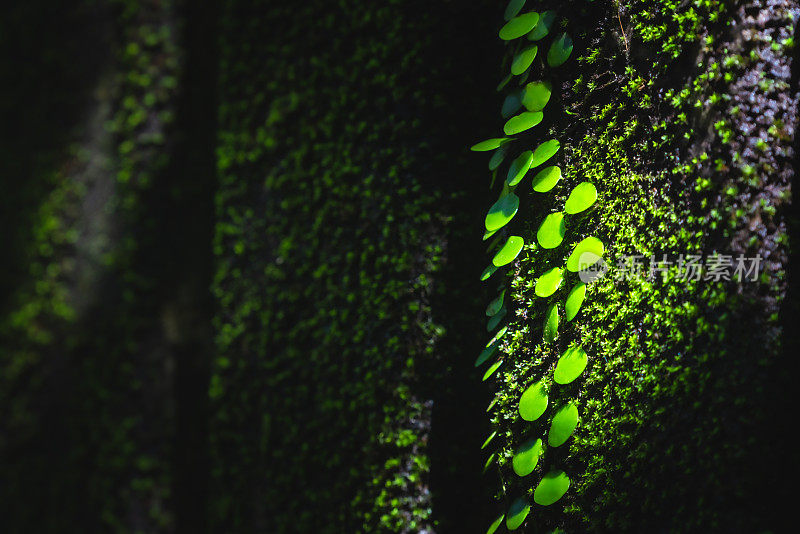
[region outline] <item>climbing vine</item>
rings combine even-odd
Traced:
[[[568,22],[552,11],[521,13],[526,0],[511,0],[507,6],[499,36],[508,46],[509,72],[496,88],[506,94],[500,113],[506,121],[503,127],[504,136],[488,139],[472,146],[472,151],[493,151],[488,165],[492,175],[490,188],[499,188],[498,198],[486,214],[484,240],[490,240],[487,252],[493,255],[490,264],[481,275],[481,281],[489,281],[498,270],[507,277],[515,259],[523,252],[540,256],[536,262],[540,274],[532,284],[538,302],[530,303],[534,318],[540,318],[542,344],[554,355],[540,372],[523,385],[518,404],[518,416],[529,424],[512,460],[513,473],[522,481],[523,490],[512,493],[504,480],[502,490],[507,508],[489,525],[488,534],[495,532],[504,521],[508,530],[515,530],[523,524],[531,510],[530,492],[535,505],[550,506],[558,502],[570,487],[570,476],[559,466],[557,456],[548,452],[566,444],[579,424],[580,412],[576,399],[557,404],[549,402],[552,389],[566,387],[580,377],[588,366],[589,357],[580,344],[574,342],[557,352],[561,317],[570,323],[578,316],[592,271],[601,264],[605,248],[601,239],[588,235],[575,244],[566,258],[563,245],[570,227],[594,205],[598,197],[597,188],[590,182],[581,182],[573,187],[562,208],[550,197],[535,233],[535,241],[527,243],[521,235],[511,235],[512,220],[518,212],[523,198],[531,194],[550,195],[561,182],[563,170],[555,162],[562,145],[558,139],[532,139],[532,131],[556,105],[550,103],[554,85],[546,76],[569,60],[573,47],[572,37],[560,28]],[[494,359],[483,375],[484,382],[496,374],[510,354],[505,354],[508,326],[502,326],[511,305],[506,303],[507,283],[503,278],[498,285],[498,294],[486,307],[487,331],[495,333],[475,362],[477,368]],[[496,186],[498,172],[509,159],[503,184]],[[498,433],[495,429],[482,445],[487,449]],[[486,470],[496,462],[497,453],[492,453],[485,464]],[[536,171],[528,185],[525,178],[532,170]],[[528,81],[534,73],[542,75],[540,80]]]

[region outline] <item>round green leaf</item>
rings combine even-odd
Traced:
[[[500,359],[502,360],[499,360],[490,367],[486,372],[482,378],[482,381],[485,381],[493,375],[502,364],[504,360]]]
[[[506,225],[514,216],[517,212],[519,207],[519,197],[512,193],[508,193],[492,205],[485,218],[485,227],[487,231],[495,231]]]
[[[573,43],[571,37],[565,33],[560,33],[552,43],[548,52],[547,59],[548,64],[552,67],[558,67],[567,61],[573,49]]]
[[[470,150],[475,151],[487,151],[494,150],[498,148],[512,139],[505,137],[503,138],[493,138],[477,143],[470,148]]]
[[[574,403],[570,402],[558,410],[554,416],[548,434],[548,444],[553,447],[558,447],[566,442],[572,434],[577,426],[579,415],[578,410]]]
[[[485,449],[497,435],[497,431],[493,431],[487,438],[484,442],[481,447],[481,450]]]
[[[519,91],[515,91],[506,96],[506,97],[501,108],[501,116],[505,119],[507,119],[515,114],[523,105]]]
[[[509,186],[516,186],[526,174],[530,167],[530,164],[533,158],[533,151],[525,151],[517,157],[511,164],[508,171],[506,182]]]
[[[586,352],[580,347],[571,347],[564,352],[558,361],[554,373],[554,379],[556,383],[564,385],[572,382],[583,372],[587,365],[588,359]]]
[[[480,354],[474,363],[474,367],[479,367],[495,354],[497,350],[498,346],[497,344],[493,344],[484,349]]]
[[[506,519],[506,526],[508,530],[515,530],[521,526],[525,520],[530,510],[530,505],[525,497],[519,497],[510,506]]]
[[[495,533],[502,523],[505,517],[505,514],[500,514],[490,525],[485,534],[495,534]],[[487,463],[491,463],[488,460]]]
[[[543,384],[540,380],[528,387],[523,393],[520,399],[518,408],[521,418],[527,421],[533,421],[537,419],[543,414],[547,407],[548,403],[548,397]]]
[[[547,104],[551,96],[551,85],[549,82],[541,81],[538,81],[527,84],[522,93],[521,100],[521,105],[525,107],[528,111],[541,111]]]
[[[604,252],[604,246],[602,242],[595,237],[587,237],[577,244],[568,258],[567,263],[567,269],[571,272],[577,272],[586,269],[601,259]]]
[[[585,297],[586,289],[586,284],[579,281],[571,290],[566,300],[565,307],[567,321],[571,321],[577,314]]]
[[[582,212],[591,206],[597,200],[597,191],[594,185],[589,182],[582,182],[573,189],[568,198],[565,205],[565,210],[567,214],[574,214]]]
[[[527,38],[528,40],[533,41],[540,40],[548,34],[556,18],[556,12],[549,10],[541,13],[539,20],[531,32],[528,33]]]
[[[537,279],[535,287],[535,294],[540,297],[548,297],[554,293],[560,286],[563,280],[563,270],[559,268],[555,267],[548,270]]]
[[[496,267],[501,267],[513,261],[518,256],[524,245],[524,241],[522,237],[518,236],[510,236],[506,242],[493,258],[492,262]]]
[[[485,311],[486,316],[491,317],[498,313],[503,306],[505,293],[504,289],[497,297],[490,302]]]
[[[480,280],[483,281],[487,280],[498,268],[497,267],[493,265],[489,265],[489,266],[485,268],[483,272],[481,273]]]
[[[568,477],[563,471],[557,470],[553,470],[546,474],[540,482],[534,492],[534,502],[543,506],[548,506],[553,504],[559,500],[566,492],[570,485],[570,481]]]
[[[558,311],[558,305],[555,303],[549,306],[546,312],[543,335],[545,343],[550,343],[555,340],[558,334],[559,316]]]
[[[534,156],[531,165],[532,168],[542,164],[553,156],[560,148],[560,144],[558,140],[552,139],[554,140],[549,140],[539,145],[534,151]]]
[[[512,40],[523,36],[530,32],[536,25],[539,19],[539,14],[535,12],[530,12],[515,17],[510,20],[500,29],[499,34],[500,39],[505,40]]]
[[[505,10],[504,15],[504,20],[508,21],[517,16],[524,5],[526,0],[510,0]]]
[[[543,113],[539,111],[535,112],[530,112],[526,111],[509,119],[504,126],[504,132],[507,135],[513,135],[527,130],[537,125],[543,119]]]
[[[513,471],[519,476],[523,477],[533,472],[537,464],[543,448],[541,439],[532,439],[521,445],[512,460]]]
[[[487,324],[487,331],[491,332],[491,331],[495,329],[507,314],[507,308],[502,308],[499,312],[490,318]]]
[[[558,247],[562,243],[565,233],[564,213],[553,213],[545,217],[537,232],[537,240],[541,247],[546,249],[550,249]]]
[[[562,175],[560,167],[556,166],[547,166],[536,174],[532,181],[532,184],[534,191],[541,192],[548,192],[556,185],[561,178]]]
[[[538,49],[538,45],[529,45],[518,52],[513,58],[511,66],[511,73],[514,75],[519,75],[525,72],[530,66],[536,57]]]

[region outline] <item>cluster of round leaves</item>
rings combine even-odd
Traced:
[[[510,0],[505,12],[506,24],[499,30],[499,38],[516,43],[509,73],[497,88],[501,91],[515,76],[519,76],[521,89],[510,91],[502,105],[501,114],[506,121],[503,127],[504,136],[485,140],[470,147],[474,151],[493,151],[488,168],[493,174],[493,183],[499,168],[510,154],[517,141],[513,136],[529,130],[541,122],[552,91],[552,84],[544,80],[526,83],[538,51],[538,42],[550,34],[556,19],[554,11],[520,13],[526,0]],[[516,191],[530,171],[536,169],[530,188],[537,193],[549,193],[562,179],[562,169],[557,165],[544,166],[561,149],[558,139],[548,139],[532,149],[524,149],[510,161],[500,195],[486,215],[484,240],[494,238],[488,250],[496,250],[490,264],[481,275],[481,280],[486,281],[499,269],[512,263],[526,245],[522,236],[506,234],[508,225],[518,212],[521,203]],[[568,217],[584,212],[597,201],[597,190],[591,182],[581,182],[573,189],[567,198],[563,212],[555,212],[545,216],[536,233],[538,248],[557,249],[566,236]],[[551,266],[536,280],[535,295],[547,299],[561,287],[567,271],[575,273],[597,263],[604,253],[604,244],[596,237],[587,237],[575,246],[563,267]],[[557,408],[551,420],[547,441],[548,447],[559,447],[567,441],[577,426],[580,415],[574,401]],[[534,490],[533,501],[545,507],[556,503],[570,487],[570,478],[562,471],[554,468],[544,475]],[[562,354],[553,373],[553,381],[558,385],[570,384],[582,374],[588,364],[588,356],[580,346],[572,346]],[[540,379],[526,389],[519,402],[519,413],[523,420],[536,421],[548,408],[547,383]],[[543,439],[534,438],[520,445],[512,461],[514,472],[522,478],[534,471],[544,450]],[[530,504],[526,496],[520,496],[490,526],[486,534],[494,533],[504,521],[510,531],[522,525],[530,511]],[[567,33],[559,33],[550,43],[545,62],[551,69],[564,64],[572,52],[572,40]],[[504,287],[486,308],[487,329],[490,333],[500,326],[507,313],[504,303],[506,291]],[[558,335],[559,305],[552,302],[544,313],[543,338],[545,343],[552,343]],[[566,318],[570,322],[577,314],[585,297],[586,283],[577,282],[565,301]],[[492,359],[498,351],[507,330],[505,325],[493,336],[475,362],[477,368]],[[497,358],[482,376],[484,381],[493,376],[503,363],[503,358]],[[497,434],[493,432],[481,447],[486,448]],[[487,462],[487,468],[495,458],[493,454]]]

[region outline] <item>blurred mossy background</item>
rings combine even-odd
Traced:
[[[0,46],[6,59],[0,73],[0,270],[0,532],[230,533],[483,532],[491,519],[534,483],[510,472],[510,456],[531,430],[515,414],[519,394],[535,374],[552,365],[555,352],[539,345],[542,307],[531,294],[544,257],[525,250],[511,271],[506,364],[488,384],[471,364],[487,341],[482,310],[494,293],[477,281],[485,261],[482,218],[495,196],[483,158],[466,152],[472,142],[499,134],[501,97],[494,89],[509,65],[498,35],[505,1],[277,1],[85,0],[62,4],[33,0],[0,7]],[[589,379],[563,393],[582,402],[581,425],[559,460],[574,482],[559,506],[533,510],[524,532],[788,532],[797,455],[792,443],[797,348],[796,281],[788,271],[797,229],[790,193],[795,179],[798,72],[794,39],[797,2],[643,1],[528,2],[526,9],[558,9],[576,42],[573,58],[557,72],[551,105],[562,111],[539,127],[561,140],[565,181],[555,192],[561,202],[572,184],[591,180],[601,193],[598,208],[570,229],[569,240],[593,233],[606,241],[612,265],[624,254],[741,253],[765,257],[764,277],[754,284],[601,281],[592,286],[576,327],[559,341],[581,339],[590,354]],[[531,200],[512,224],[529,243],[547,208]],[[479,450],[485,436],[497,429],[491,450]],[[491,451],[497,460],[485,475],[481,471]]]

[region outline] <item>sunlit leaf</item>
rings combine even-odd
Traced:
[[[519,75],[525,72],[530,66],[536,57],[538,49],[538,45],[529,45],[518,52],[513,58],[511,66],[511,73],[514,75]]]
[[[561,179],[562,175],[560,167],[556,166],[547,166],[536,174],[532,181],[532,184],[534,191],[541,192],[549,192],[558,182]]]
[[[552,67],[557,67],[565,63],[571,54],[573,47],[573,43],[571,37],[565,33],[560,33],[552,43],[548,52],[547,59],[548,64]]]
[[[567,214],[574,214],[579,213],[589,208],[597,200],[597,191],[594,185],[589,182],[582,182],[573,189],[568,198],[565,205],[565,210]]]
[[[534,492],[534,502],[543,506],[548,506],[553,504],[559,500],[566,492],[570,485],[570,480],[564,472],[559,470],[553,470],[546,474],[540,482]]]
[[[560,286],[563,280],[563,269],[555,267],[548,270],[537,279],[534,291],[537,296],[545,298],[553,294]]]
[[[522,525],[529,513],[530,509],[530,505],[525,497],[518,497],[511,505],[508,511],[506,519],[506,526],[508,530],[515,530]]]
[[[505,326],[504,327],[500,329],[486,345],[486,347],[488,347],[496,342],[503,336],[504,336],[508,329],[508,328],[509,327]]]
[[[567,321],[571,321],[578,313],[585,297],[586,289],[586,284],[578,282],[571,290],[566,300],[565,307],[566,317]]]
[[[470,148],[470,150],[475,151],[487,151],[494,150],[498,148],[512,139],[504,137],[502,138],[493,138],[477,143]]]
[[[559,316],[559,312],[558,305],[555,303],[549,306],[546,312],[543,333],[544,340],[546,343],[550,343],[555,340],[558,334]]]
[[[533,151],[525,151],[517,157],[511,164],[508,171],[506,182],[509,186],[516,186],[526,174],[530,167],[530,164],[533,158]]]
[[[493,375],[503,363],[503,359],[499,360],[488,369],[482,378],[482,381],[485,381]]]
[[[486,534],[495,534],[495,533],[502,523],[505,517],[505,514],[500,514],[491,524],[488,529],[487,528]]]
[[[489,239],[493,236],[499,231],[499,229],[495,229],[495,230],[488,231],[487,229],[484,234],[482,240],[485,241]]]
[[[553,447],[558,447],[567,441],[577,427],[579,416],[578,410],[574,403],[570,402],[558,410],[552,419],[550,429],[548,433],[548,444]]]
[[[560,148],[560,142],[554,139],[553,140],[549,140],[539,145],[534,151],[534,157],[531,166],[532,168],[542,164],[553,156]]]
[[[537,419],[543,414],[547,407],[548,403],[548,396],[545,390],[543,382],[539,381],[528,387],[523,393],[520,399],[518,408],[521,418],[527,421],[533,421]]]
[[[504,20],[508,21],[518,15],[524,5],[526,0],[510,0],[505,10],[504,15]]]
[[[542,248],[549,249],[558,247],[562,242],[565,234],[566,226],[563,213],[551,213],[544,219],[537,232],[537,241]]]
[[[487,231],[495,231],[504,226],[514,217],[519,207],[519,197],[513,193],[508,193],[492,205],[487,214],[485,220],[485,227]]]
[[[543,117],[543,112],[530,112],[526,111],[509,119],[505,124],[503,129],[506,135],[513,135],[527,130],[535,126],[540,123]]]
[[[528,83],[522,92],[521,99],[521,104],[529,111],[541,111],[547,104],[551,96],[551,86],[550,82],[540,81]]]
[[[520,446],[512,460],[512,466],[515,473],[519,476],[523,477],[533,472],[537,464],[543,448],[541,439],[531,439]]]
[[[586,367],[588,362],[588,357],[585,351],[580,347],[571,347],[562,354],[557,363],[554,373],[554,378],[555,382],[562,385],[570,383],[580,376]]]
[[[500,29],[499,34],[500,39],[505,40],[512,40],[523,36],[530,32],[536,25],[539,19],[539,14],[535,12],[529,12],[515,17],[511,19]]]
[[[586,269],[601,259],[604,252],[604,243],[595,237],[587,237],[577,244],[568,258],[567,263],[567,269],[571,272],[577,272]]]
[[[528,33],[527,40],[534,41],[544,38],[550,31],[556,18],[556,12],[549,10],[541,13],[539,20],[531,32]]]
[[[484,442],[481,447],[482,450],[486,448],[497,435],[497,431],[493,431],[487,438]]]
[[[510,236],[506,242],[493,258],[492,262],[496,267],[501,267],[513,261],[518,256],[524,245],[524,241],[522,237],[518,236]]]

